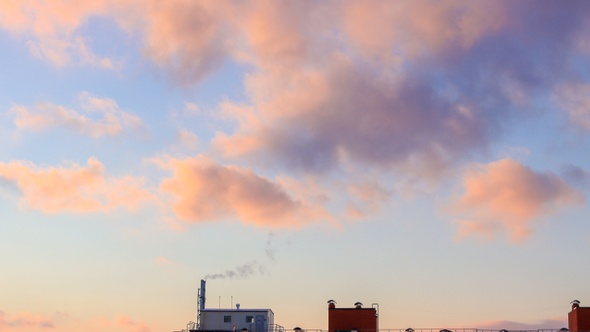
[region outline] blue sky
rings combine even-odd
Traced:
[[[589,33],[588,4],[583,1],[437,1],[388,2],[372,1],[166,1],[7,1],[0,3],[0,138],[0,247],[1,257],[0,331],[88,331],[141,332],[178,330],[195,317],[199,279],[208,278],[208,307],[272,308],[277,323],[286,327],[327,328],[327,301],[334,298],[342,308],[357,302],[380,304],[380,328],[454,327],[531,329],[565,327],[570,300],[590,298],[586,285],[590,271],[582,256],[590,245],[587,197],[590,187],[589,133],[590,129]]]

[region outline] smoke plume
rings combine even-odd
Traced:
[[[209,274],[204,277],[206,280],[211,279],[243,279],[249,277],[257,272],[264,275],[266,268],[255,260],[250,262],[243,265],[239,266],[232,270],[227,270],[223,273]]]
[[[257,273],[261,274],[265,274],[267,270],[267,266],[258,262],[257,260],[254,260],[221,273],[209,274],[203,278],[207,280],[222,279],[244,279],[249,277]],[[266,257],[271,264],[276,264],[275,251],[273,247],[272,242],[275,236],[274,232],[269,232],[267,242],[266,241],[267,246],[265,249]]]

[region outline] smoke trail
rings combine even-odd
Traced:
[[[245,264],[238,266],[231,270],[227,270],[221,273],[209,274],[204,277],[205,280],[212,279],[210,280],[219,279],[244,279],[258,273],[264,275],[267,271],[267,266],[264,264],[260,264],[256,259]],[[273,240],[275,236],[274,232],[269,232],[265,250],[266,256],[268,260],[271,264],[276,264],[275,251],[273,247]]]
[[[275,255],[275,251],[273,247],[272,246],[272,242],[275,236],[276,235],[272,232],[269,232],[268,237],[267,243],[267,247],[265,250],[267,257],[271,263],[276,263]]]
[[[203,277],[206,279],[243,279],[251,276],[258,272],[263,275],[266,269],[263,265],[261,265],[256,261],[252,261],[243,265],[239,266],[232,270],[227,270],[222,273],[210,274]]]

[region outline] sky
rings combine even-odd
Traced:
[[[0,2],[0,322],[1,332],[31,331],[148,332],[180,330],[196,318],[199,280],[207,279],[207,308],[269,308],[284,328],[327,329],[327,300],[335,300],[338,307],[352,307],[355,302],[379,306],[379,328],[431,328],[529,329],[565,327],[572,299],[590,306],[590,266],[585,257],[590,248],[590,206],[590,39],[590,1],[369,1],[54,0],[4,0]]]

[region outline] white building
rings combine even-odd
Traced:
[[[235,331],[239,332],[243,330],[247,330],[253,332],[276,332],[277,329],[274,323],[274,312],[270,309],[200,309],[200,326],[199,330],[204,331]]]

